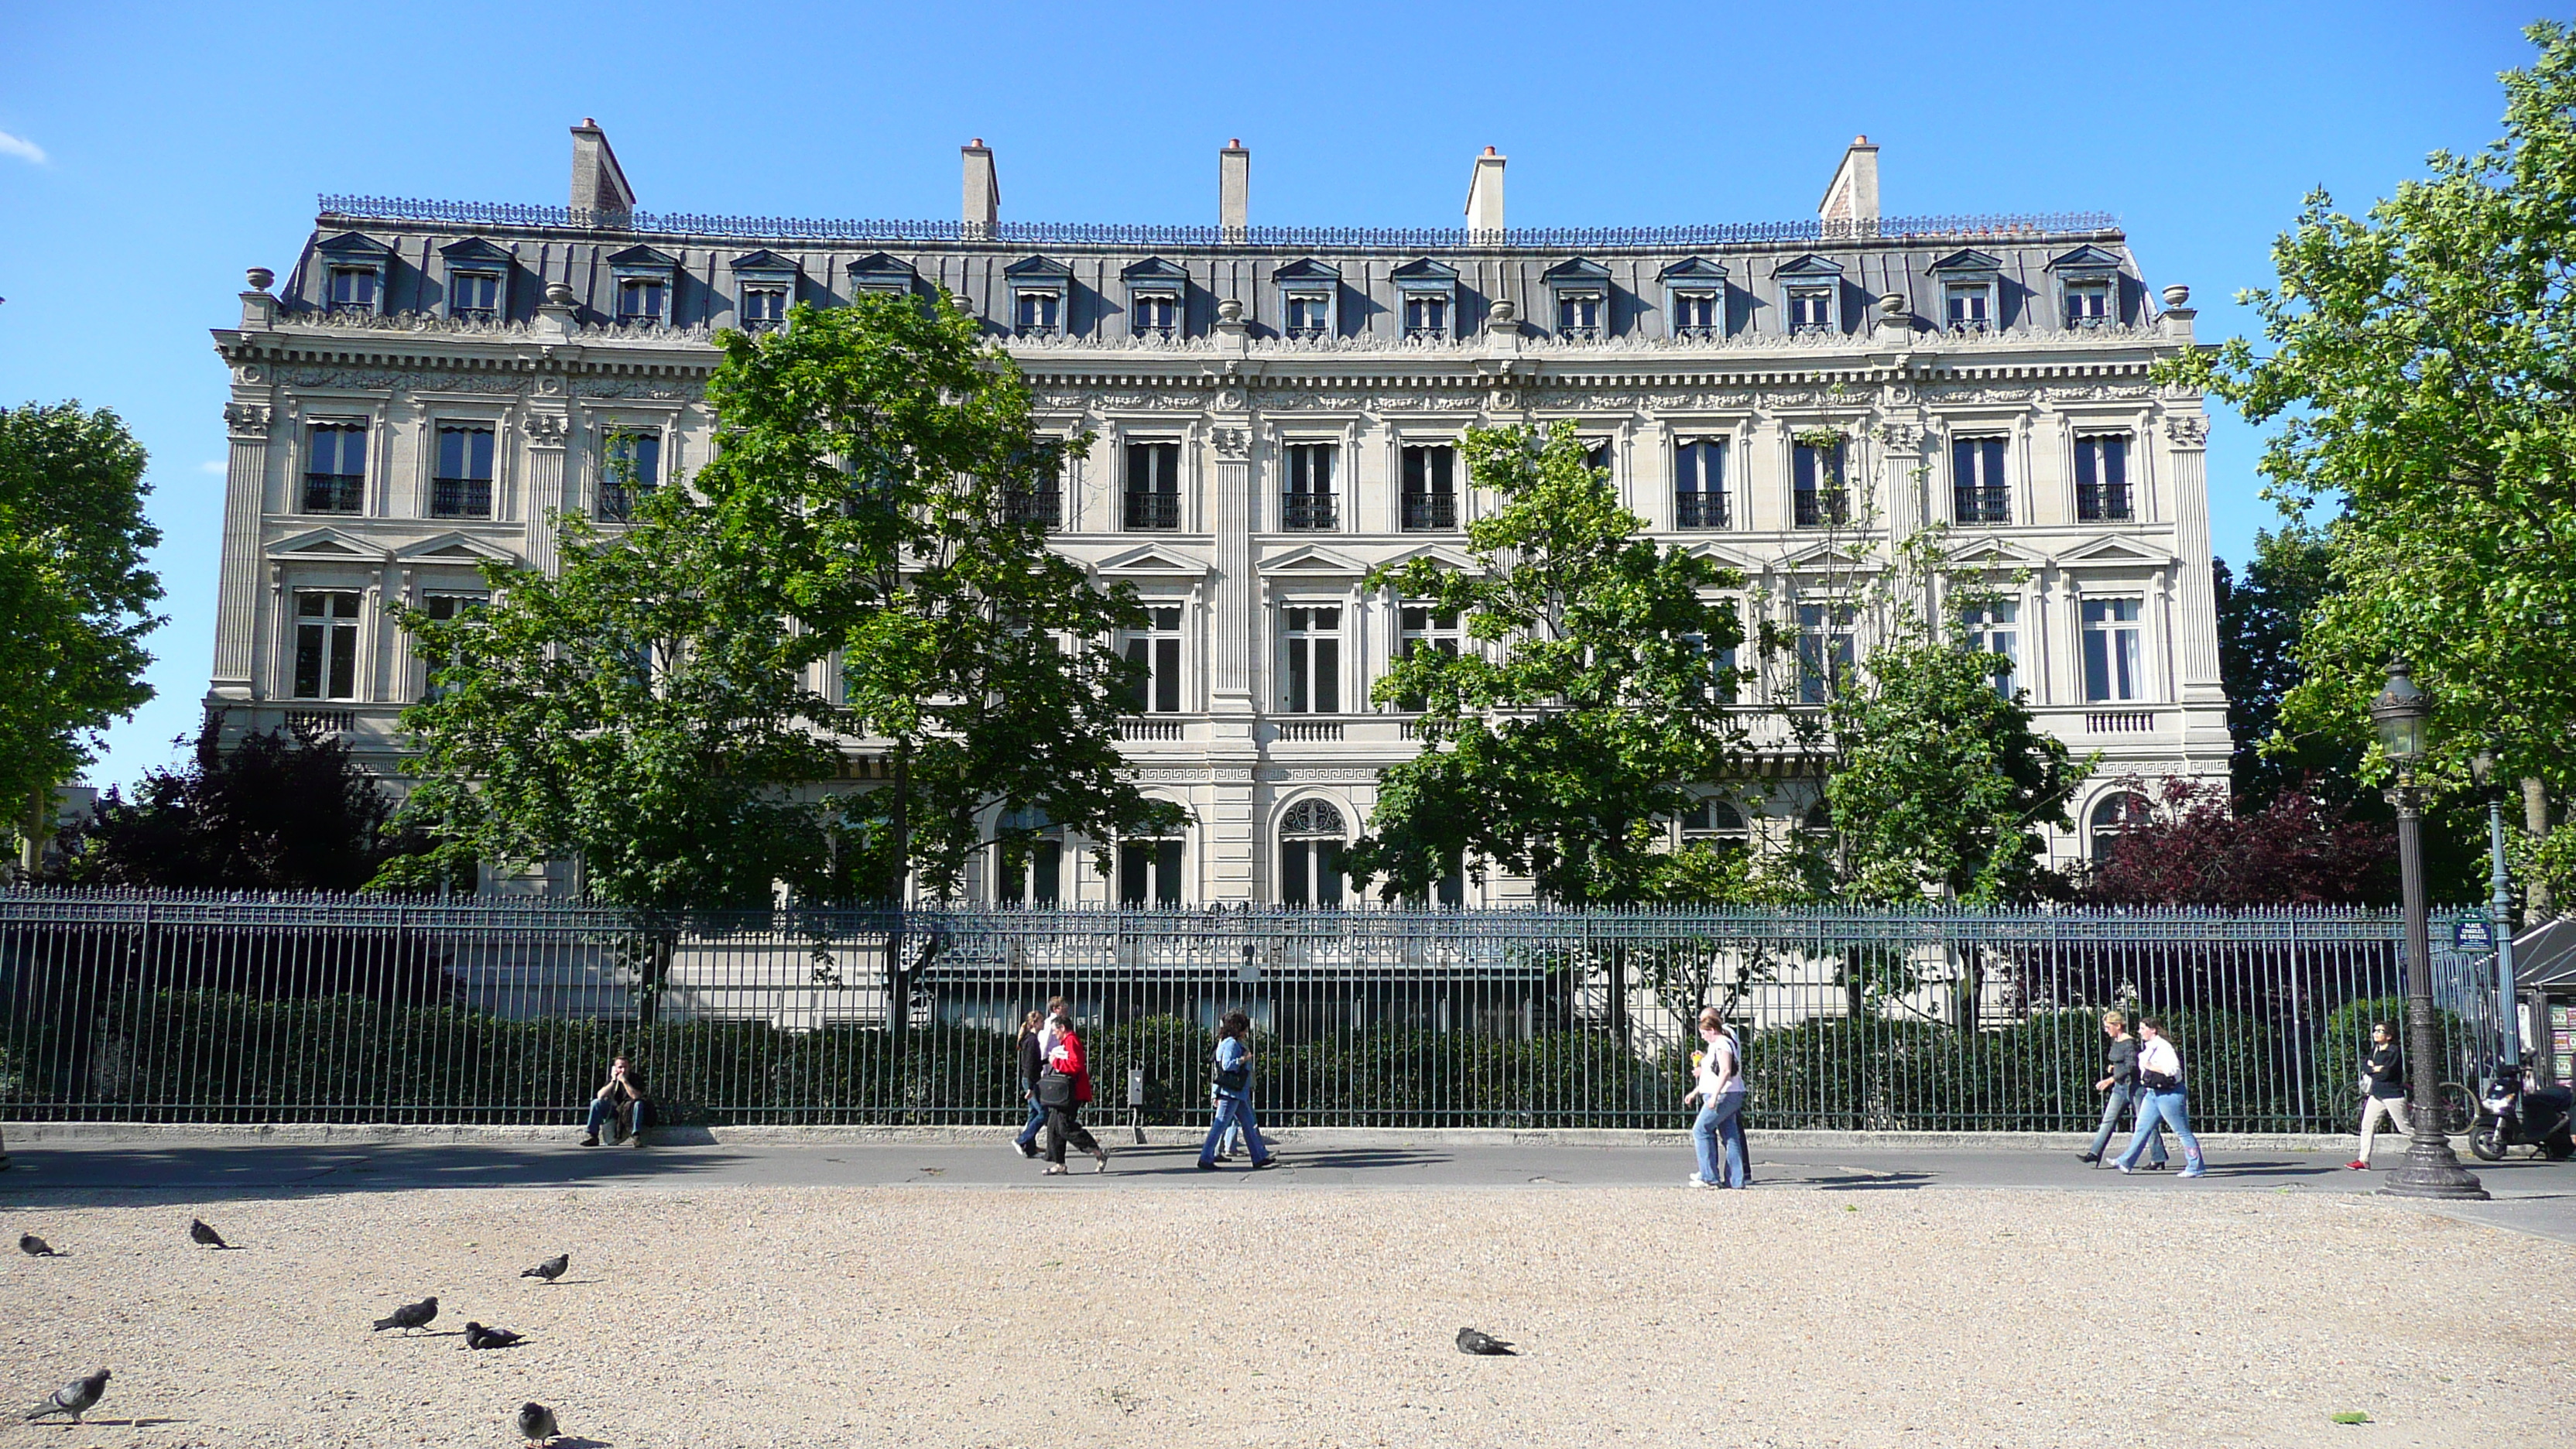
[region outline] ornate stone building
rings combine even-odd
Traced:
[[[1049,426],[1097,436],[1041,507],[1065,553],[1145,596],[1153,627],[1123,644],[1153,675],[1126,739],[1139,779],[1195,816],[1182,840],[1122,843],[1111,879],[1045,855],[1028,879],[975,881],[976,894],[1071,900],[1316,901],[1336,896],[1332,858],[1368,816],[1377,768],[1415,752],[1406,716],[1369,705],[1368,687],[1402,649],[1456,647],[1456,622],[1362,588],[1371,566],[1421,554],[1464,563],[1462,528],[1483,506],[1454,448],[1465,425],[1572,420],[1655,533],[1741,570],[1742,604],[1801,636],[1767,685],[1793,691],[1869,648],[1848,606],[1850,545],[1949,522],[1956,551],[1995,567],[2006,597],[1974,621],[2049,730],[2104,757],[2061,856],[2118,824],[2123,777],[2223,776],[2228,753],[2210,581],[2201,399],[2150,383],[2149,364],[2193,343],[2185,288],[2152,293],[2108,216],[1881,218],[1875,146],[1854,142],[1812,222],[1644,229],[1507,229],[1501,155],[1475,158],[1462,231],[1250,226],[1248,151],[1219,153],[1219,224],[1203,228],[1003,223],[992,152],[966,146],[958,222],[847,222],[644,213],[600,130],[577,126],[568,208],[330,197],[284,284],[255,268],[238,326],[214,333],[233,380],[217,653],[208,703],[235,732],[303,718],[347,735],[374,766],[398,769],[395,717],[425,681],[385,605],[471,608],[483,559],[553,566],[551,514],[617,518],[623,499],[602,484],[603,439],[633,434],[645,483],[681,481],[708,456],[713,331],[773,326],[796,301],[828,306],[865,290],[958,297],[1023,364]],[[1813,785],[1774,755],[1675,828],[1718,833],[1782,828],[1811,804]],[[1460,888],[1467,900],[1513,900],[1500,881]]]

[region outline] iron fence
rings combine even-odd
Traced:
[[[2402,923],[2390,912],[2006,912],[1680,909],[1603,911],[870,909],[656,915],[520,898],[404,903],[377,897],[190,897],[0,892],[0,1115],[19,1119],[190,1122],[572,1122],[618,1051],[632,1055],[667,1118],[725,1123],[1006,1123],[1020,1112],[1012,1039],[1021,1014],[1062,995],[1084,1027],[1102,1106],[1123,1113],[1133,1072],[1142,1121],[1205,1120],[1214,1021],[1238,1007],[1254,1019],[1264,1119],[1287,1125],[1674,1126],[1700,1005],[1718,1004],[1746,1038],[1751,1120],[1769,1128],[2075,1130],[2096,1120],[2104,1007],[2162,1014],[2185,1057],[2196,1124],[2218,1130],[2349,1131],[2368,1022],[2398,1014]],[[2472,1081],[2497,1027],[2490,957],[2436,953],[2454,1079]]]

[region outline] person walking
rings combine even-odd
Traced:
[[[1745,1090],[1740,1046],[1716,1008],[1702,1010],[1697,1024],[1704,1048],[1693,1054],[1695,1086],[1683,1099],[1685,1106],[1700,1106],[1692,1130],[1698,1170],[1687,1182],[1695,1188],[1749,1187],[1749,1156],[1741,1122]]]
[[[2127,1031],[2126,1014],[2114,1010],[2104,1015],[2102,1025],[2109,1042],[2105,1077],[2096,1083],[2096,1090],[2107,1092],[2097,1132],[2081,1160],[2089,1164],[2100,1164],[2124,1111],[2131,1114],[2133,1123],[2143,1094],[2138,1079],[2139,1042]],[[2152,1170],[2164,1170],[2169,1159],[2160,1122],[2151,1143],[2149,1165]]]
[[[2412,1135],[2406,1110],[2403,1065],[2390,1022],[2378,1022],[2371,1029],[2372,1048],[2365,1059],[2361,1084],[2365,1097],[2359,1131],[2359,1152],[2357,1158],[2345,1165],[2351,1170],[2370,1169],[2376,1132],[2383,1117],[2403,1139]]]
[[[2186,1158],[2181,1178],[2200,1178],[2207,1174],[2202,1148],[2189,1127],[2183,1065],[2177,1048],[2166,1038],[2161,1021],[2146,1017],[2138,1023],[2142,1041],[2139,1051],[2139,1073],[2144,1096],[2130,1140],[2117,1162],[2120,1172],[2129,1174],[2146,1144],[2152,1141],[2160,1123],[2170,1124]]]
[[[1038,1079],[1044,1073],[1046,1058],[1043,1048],[1044,1014],[1033,1009],[1024,1016],[1015,1043],[1016,1069],[1027,1111],[1026,1123],[1013,1140],[1013,1147],[1023,1159],[1035,1159],[1039,1154],[1037,1139],[1045,1123],[1046,1113],[1038,1098]]]
[[[1038,1079],[1038,1097],[1047,1114],[1047,1175],[1065,1175],[1065,1148],[1068,1140],[1095,1159],[1100,1173],[1108,1170],[1109,1155],[1079,1121],[1080,1108],[1092,1100],[1093,1091],[1082,1044],[1069,1015],[1059,1012],[1049,1022],[1053,1043],[1047,1048],[1047,1068]]]
[[[1246,1014],[1239,1010],[1227,1012],[1220,1023],[1215,1059],[1216,1115],[1203,1142],[1197,1166],[1203,1171],[1215,1168],[1217,1150],[1231,1129],[1239,1129],[1250,1154],[1252,1170],[1268,1169],[1274,1162],[1273,1154],[1258,1129],[1251,1098],[1254,1057],[1249,1045],[1250,1025]]]

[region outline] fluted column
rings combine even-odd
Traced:
[[[526,540],[522,552],[532,568],[549,577],[556,573],[559,563],[556,544],[556,513],[571,511],[572,502],[566,491],[568,418],[559,410],[532,411],[525,421],[529,440],[527,477]]]
[[[2214,586],[2210,570],[2211,549],[2206,476],[2206,418],[2195,415],[2176,415],[2166,419],[2167,453],[2171,483],[2168,493],[2174,513],[2178,562],[2179,633],[2177,654],[2182,700],[2188,703],[2224,701],[2215,624]]]
[[[1254,430],[1245,389],[1231,385],[1219,387],[1211,436],[1215,450],[1205,515],[1213,543],[1214,577],[1209,606],[1210,673],[1209,803],[1202,822],[1202,900],[1258,899],[1260,859],[1254,786],[1258,760],[1256,643],[1261,636],[1257,581],[1251,539],[1256,482]]]
[[[253,661],[259,630],[261,520],[264,510],[271,409],[264,403],[237,401],[225,407],[229,453],[218,587],[216,649],[209,694],[222,699],[247,701],[255,697]]]

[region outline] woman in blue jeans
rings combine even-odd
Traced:
[[[1214,1170],[1216,1151],[1230,1128],[1239,1127],[1252,1158],[1251,1165],[1255,1171],[1273,1166],[1273,1155],[1257,1126],[1251,1100],[1253,1059],[1249,1044],[1249,1019],[1242,1011],[1230,1011],[1221,1020],[1215,1060],[1217,1111],[1201,1150],[1197,1166],[1203,1170]]]
[[[2207,1175],[2202,1149],[2189,1127],[2183,1069],[2178,1051],[2166,1037],[2160,1020],[2148,1018],[2140,1020],[2141,1045],[2138,1066],[2144,1094],[2130,1141],[2116,1162],[2121,1173],[2130,1173],[2147,1143],[2153,1140],[2160,1122],[2171,1126],[2184,1151],[2185,1165],[2181,1178],[2198,1178]]]
[[[1695,1055],[1696,1071],[1694,1089],[1684,1097],[1684,1106],[1701,1106],[1692,1130],[1699,1171],[1687,1181],[1694,1188],[1749,1187],[1749,1162],[1742,1124],[1745,1089],[1740,1048],[1715,1007],[1703,1009],[1698,1024],[1705,1048]],[[1719,1175],[1722,1152],[1723,1178]]]

